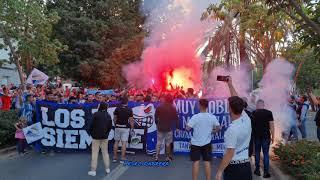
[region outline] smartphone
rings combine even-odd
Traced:
[[[218,75],[217,77],[217,81],[222,81],[227,82],[229,77],[230,76],[224,76]]]

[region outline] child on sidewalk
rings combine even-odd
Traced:
[[[19,122],[18,122],[15,124],[14,125],[16,129],[15,137],[17,140],[17,146],[18,152],[19,154],[23,154],[27,153],[25,151],[26,146],[27,142],[26,144],[26,139],[25,137],[22,129],[26,127],[27,127],[27,119],[24,117],[20,117]]]

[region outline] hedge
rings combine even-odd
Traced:
[[[283,145],[284,144],[279,144],[274,148],[274,152],[276,156],[276,160],[280,160],[281,167],[291,175],[296,178],[300,180],[320,180],[320,143],[316,142],[302,140],[295,143]]]
[[[11,145],[12,145],[15,143],[15,139],[14,137],[15,133],[15,129],[14,124],[18,121],[18,117],[16,112],[14,111],[0,111],[0,147],[5,147]]]

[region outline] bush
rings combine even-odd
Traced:
[[[298,179],[315,180],[320,180],[320,144],[316,142],[306,141],[302,140],[295,143],[285,145],[279,144],[274,148],[274,152],[276,156],[276,158],[280,160],[281,165],[284,170]]]
[[[0,111],[0,147],[5,147],[11,145],[13,145],[15,142],[15,131],[14,122],[15,124],[18,120],[18,117],[16,112],[14,111]]]

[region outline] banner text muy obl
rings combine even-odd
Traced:
[[[92,120],[92,114],[97,111],[98,104],[60,104],[43,101],[38,101],[36,107],[37,121],[42,123],[44,136],[39,142],[44,149],[58,149],[62,151],[72,151],[87,150],[90,145],[92,140],[88,132],[88,130]],[[151,154],[155,153],[156,141],[156,125],[154,119],[155,108],[158,106],[158,103],[152,104],[129,102],[129,105],[133,110],[135,122],[135,131],[139,140],[139,144],[128,144],[128,148],[135,150],[141,150]],[[174,151],[177,153],[189,153],[189,144],[192,132],[185,130],[187,122],[194,114],[199,113],[199,106],[197,100],[187,99],[179,99],[174,101],[179,117],[179,126],[180,131],[174,131]],[[213,154],[216,156],[221,156],[224,150],[223,141],[224,132],[229,125],[230,121],[226,99],[210,99],[208,112],[216,115],[223,129],[218,133],[213,133],[212,136]],[[108,111],[113,119],[113,112],[115,109],[116,103],[111,103]],[[112,140],[114,136],[114,131],[112,130],[109,135],[109,140]]]

